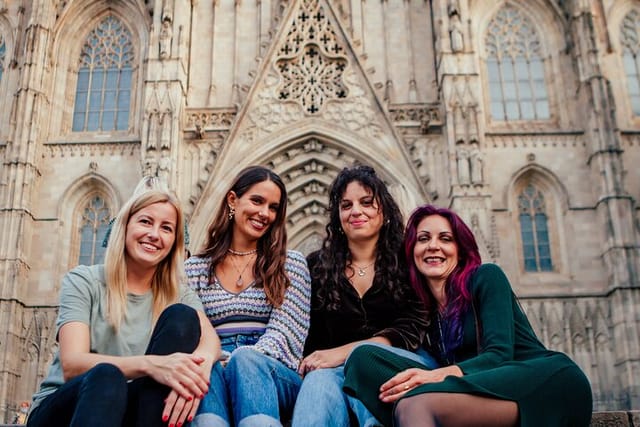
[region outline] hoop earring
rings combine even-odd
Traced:
[[[229,205],[229,210],[228,217],[229,221],[232,221],[234,217],[235,213],[235,208]]]

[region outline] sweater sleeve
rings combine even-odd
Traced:
[[[515,323],[513,307],[514,298],[510,283],[501,268],[494,264],[484,264],[476,272],[472,281],[472,295],[481,329],[481,349],[478,355],[457,364],[464,374],[469,374],[493,368],[506,361],[513,360],[515,345]]]
[[[281,361],[289,368],[297,370],[302,354],[309,327],[310,297],[311,291],[310,276],[306,260],[300,252],[288,251],[285,269],[289,277],[291,284],[286,290],[283,304],[279,307],[273,309],[265,332],[256,343],[254,348]]]
[[[373,335],[387,338],[390,342],[392,346],[397,347],[411,351],[415,351],[421,344],[426,334],[428,324],[427,317],[427,313],[422,304],[413,290],[409,289],[406,294],[406,299],[396,309],[396,318],[389,326]]]

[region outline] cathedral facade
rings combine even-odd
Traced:
[[[279,174],[287,185],[289,247],[307,253],[318,247],[324,234],[328,186],[339,170],[356,162],[372,165],[389,186],[405,215],[425,201],[456,210],[475,231],[484,261],[502,265],[535,329],[546,346],[568,353],[583,369],[592,383],[595,410],[640,409],[640,29],[640,0],[0,0],[0,423],[10,421],[22,401],[29,400],[45,374],[55,348],[57,297],[62,276],[75,265],[101,262],[102,240],[108,223],[144,174],[159,176],[179,194],[188,217],[192,252],[201,249],[209,221],[233,175],[249,164],[264,164]]]

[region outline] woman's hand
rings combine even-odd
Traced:
[[[345,349],[344,346],[332,349],[324,350],[318,350],[312,353],[303,359],[299,366],[298,373],[303,376],[313,370],[321,368],[331,368],[336,367],[344,363],[349,352],[349,349]]]
[[[196,398],[191,400],[190,401],[177,394],[175,390],[172,390],[165,401],[165,406],[162,415],[162,420],[169,425],[179,427],[187,422],[192,421],[196,413],[200,403],[200,399]]]
[[[188,401],[192,401],[195,398],[202,399],[208,390],[209,383],[209,379],[207,374],[201,366],[205,360],[203,356],[195,354],[178,353],[174,353],[169,355],[147,355],[149,366],[147,374],[156,381],[169,387],[173,390],[180,396]]]
[[[412,389],[423,384],[442,382],[448,376],[455,376],[460,377],[464,375],[458,366],[454,365],[430,370],[415,368],[408,369],[399,373],[383,384],[380,388],[380,392],[379,399],[386,403],[394,402],[407,392]]]

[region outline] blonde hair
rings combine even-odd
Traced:
[[[127,226],[130,219],[135,213],[155,203],[169,203],[176,209],[177,219],[175,230],[175,241],[169,253],[157,266],[151,284],[151,288],[153,296],[153,317],[154,323],[164,308],[178,300],[179,288],[184,278],[184,217],[178,198],[167,190],[158,188],[142,189],[139,185],[134,194],[121,209],[115,219],[105,255],[105,272],[107,288],[107,318],[116,331],[126,316],[127,286],[127,268],[125,260],[125,243]]]

